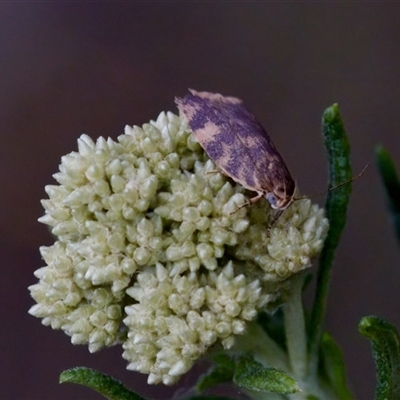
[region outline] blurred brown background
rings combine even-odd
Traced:
[[[174,96],[186,94],[187,87],[241,97],[268,130],[304,193],[313,194],[326,188],[326,161],[320,131],[320,120],[323,110],[334,102],[339,102],[351,141],[354,172],[360,171],[367,162],[373,162],[364,176],[355,182],[347,226],[337,257],[331,288],[326,326],[343,347],[351,385],[359,399],[373,399],[375,373],[369,343],[357,333],[357,324],[362,316],[373,314],[386,318],[400,328],[400,254],[387,213],[381,185],[373,161],[374,145],[383,143],[400,163],[400,4],[396,2],[156,2],[25,2],[0,4],[0,183],[1,191],[0,226],[0,258],[3,275],[1,293],[1,350],[0,399],[101,399],[98,394],[74,385],[58,385],[58,375],[65,368],[82,365],[98,368],[119,378],[143,394],[168,400],[176,388],[145,387],[145,377],[126,371],[120,348],[113,348],[91,356],[85,347],[74,347],[63,333],[42,326],[39,320],[28,315],[27,310],[33,304],[26,287],[36,282],[33,271],[43,265],[37,247],[53,243],[50,234],[36,219],[44,213],[38,200],[45,198],[44,185],[54,182],[51,175],[57,171],[61,156],[76,149],[76,140],[80,134],[117,137],[127,124],[141,124],[155,118],[163,110],[176,111]],[[323,202],[323,197],[315,196],[314,201]]]

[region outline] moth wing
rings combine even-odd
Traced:
[[[182,99],[176,99],[179,108],[186,116],[194,134],[210,157],[223,172],[249,190],[269,192],[278,185],[283,185],[284,192],[292,194],[294,190],[294,182],[283,160],[265,130],[239,99],[206,92],[193,92]]]

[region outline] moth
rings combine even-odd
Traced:
[[[190,90],[190,94],[182,98],[176,98],[175,101],[179,109],[185,116],[195,136],[208,155],[222,172],[236,182],[251,191],[257,192],[256,196],[250,199],[240,208],[258,201],[264,197],[273,209],[278,210],[269,226],[277,220],[284,210],[288,208],[294,200],[296,185],[283,159],[275,147],[266,131],[239,98],[227,97],[220,94]]]

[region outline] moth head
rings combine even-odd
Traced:
[[[270,204],[273,209],[283,210],[289,207],[292,202],[293,202],[294,198],[294,194],[295,190],[287,191],[284,186],[278,186],[275,188],[273,188],[272,192],[266,192],[265,197]]]

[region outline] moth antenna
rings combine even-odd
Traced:
[[[368,167],[369,165],[369,163],[367,163],[361,171],[361,172],[354,176],[350,179],[342,182],[332,187],[325,191],[319,192],[315,194],[311,195],[314,196],[319,196],[343,186],[348,184],[354,181],[363,175],[363,174]],[[295,201],[305,199],[311,197],[309,196],[303,196],[299,197],[292,200]]]
[[[340,183],[330,188],[329,191],[333,190],[342,186],[350,183],[354,181],[360,177],[365,171],[368,168],[369,164],[367,163],[364,167],[360,173],[348,180]]]

